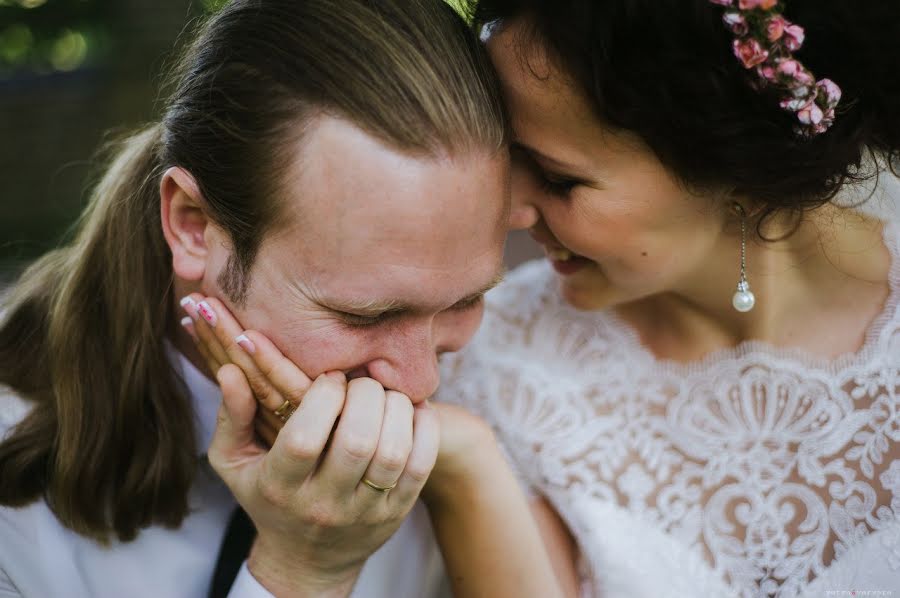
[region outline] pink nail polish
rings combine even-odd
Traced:
[[[210,326],[215,327],[217,320],[217,316],[209,304],[205,301],[201,301],[197,306],[197,310],[202,317],[208,322]]]
[[[254,344],[246,335],[242,334],[234,338],[236,343],[245,351],[251,355],[255,353],[256,349]]]
[[[194,328],[194,322],[192,318],[186,316],[180,320],[180,323],[191,336],[193,338],[196,340],[196,334]]]
[[[185,311],[191,318],[196,320],[199,317],[197,311],[197,305],[193,298],[188,295],[180,300],[180,304]]]

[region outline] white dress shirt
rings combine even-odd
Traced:
[[[116,541],[105,547],[62,526],[43,500],[19,509],[0,506],[0,598],[123,598],[206,598],[228,520],[237,503],[227,488],[201,457],[197,475],[189,496],[190,513],[177,530],[154,526],[143,530],[134,541],[124,543]],[[395,535],[367,561],[352,594],[352,598],[422,598],[436,596],[442,591],[443,566],[424,507],[419,502]],[[219,389],[179,353],[173,352],[173,365],[181,371],[194,403],[199,451],[204,455],[212,437],[221,396]],[[0,439],[28,413],[29,404],[0,386]],[[229,594],[230,598],[269,598],[273,596],[249,573],[245,562]]]

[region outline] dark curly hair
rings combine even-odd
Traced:
[[[707,0],[481,0],[469,7],[474,26],[523,16],[531,34],[523,37],[523,44],[539,41],[587,94],[599,118],[608,126],[636,133],[671,171],[690,187],[723,188],[762,202],[765,215],[786,209],[798,213],[827,203],[845,183],[868,180],[889,164],[896,173],[900,147],[900,4],[885,0],[784,0],[784,16],[806,29],[806,42],[795,55],[819,78],[829,77],[844,90],[835,124],[827,132],[807,140],[792,132],[797,118],[779,107],[776,95],[749,86],[750,74],[731,53],[732,35],[722,23],[723,9]],[[867,148],[885,157],[878,166],[865,159]]]

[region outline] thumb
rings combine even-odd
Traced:
[[[258,457],[265,452],[256,442],[254,419],[257,407],[257,402],[243,372],[234,364],[227,364],[219,369],[216,375],[223,394],[216,427],[209,451],[209,458],[215,469],[224,477],[225,470],[237,467],[249,458]]]

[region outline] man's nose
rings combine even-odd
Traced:
[[[405,335],[392,345],[390,354],[372,361],[367,365],[370,376],[381,383],[386,389],[395,390],[407,395],[414,404],[431,397],[437,389],[439,382],[439,370],[435,348],[430,341],[430,334],[419,333],[412,335]]]

